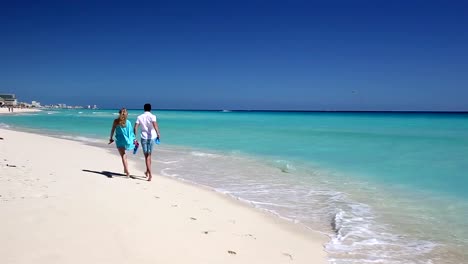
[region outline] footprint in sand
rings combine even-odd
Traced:
[[[252,238],[255,240],[256,240],[256,237],[251,234],[246,234],[245,236]]]
[[[198,220],[196,218],[192,217],[189,218],[192,220]]]
[[[292,259],[293,261],[293,256],[291,254],[287,253],[283,253],[283,255],[289,257],[291,261]]]
[[[256,237],[254,235],[250,234],[246,234],[232,233],[233,235],[243,237],[248,237],[253,239],[256,240]]]
[[[234,251],[231,250],[227,251],[228,253],[234,255],[238,254]]]

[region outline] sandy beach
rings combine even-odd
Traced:
[[[323,249],[327,237],[255,209],[247,205],[210,190],[165,177],[155,175],[151,183],[143,179],[143,162],[135,156],[130,156],[129,164],[134,180],[122,176],[122,166],[113,146],[102,148],[83,144],[78,142],[10,130],[0,129],[0,187],[0,246],[0,263],[20,263],[266,263],[326,263],[326,254]],[[153,158],[154,166],[158,166],[158,158]]]
[[[34,112],[41,111],[40,109],[32,108],[15,108],[14,107],[13,112],[9,112],[8,109],[9,108],[3,107],[1,108],[0,109],[0,115],[5,114],[25,113],[30,112]]]

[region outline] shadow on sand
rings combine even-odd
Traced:
[[[93,173],[105,176],[109,178],[113,178],[115,176],[122,177],[126,177],[126,175],[121,173],[112,172],[108,171],[98,171],[83,169],[82,171],[86,172]],[[132,175],[130,175],[130,178],[135,179],[141,180],[145,180],[145,178],[143,177],[139,177]]]

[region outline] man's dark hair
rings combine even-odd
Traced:
[[[148,103],[144,105],[144,111],[151,111],[151,104]]]

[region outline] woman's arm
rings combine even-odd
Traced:
[[[113,137],[117,122],[116,121],[118,120],[114,120],[111,131],[109,141],[108,145],[109,144],[110,144],[114,142]]]

